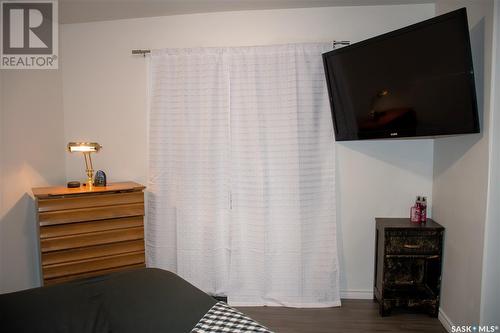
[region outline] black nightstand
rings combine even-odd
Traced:
[[[444,228],[430,218],[425,224],[412,223],[408,218],[376,218],[375,261],[374,299],[379,302],[379,311],[382,316],[389,315],[392,307],[407,307],[427,310],[431,316],[437,317],[439,308],[439,302],[441,275],[442,249]]]

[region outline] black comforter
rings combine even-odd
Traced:
[[[130,333],[162,332],[181,333],[190,332],[198,322],[216,303],[214,299],[171,272],[150,268],[114,274],[56,285],[0,295],[0,332],[10,333],[31,332],[111,332]]]

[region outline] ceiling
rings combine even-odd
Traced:
[[[60,23],[76,23],[122,19],[200,13],[227,11],[275,9],[344,6],[409,4],[428,3],[436,2],[432,0],[59,0]]]

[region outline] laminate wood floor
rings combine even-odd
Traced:
[[[277,333],[329,333],[344,332],[348,333],[357,332],[392,332],[447,333],[437,318],[433,318],[424,313],[416,313],[404,310],[393,309],[391,316],[381,318],[378,313],[378,304],[370,300],[342,300],[342,306],[335,308],[309,309],[302,309],[278,307],[238,307],[239,310]]]

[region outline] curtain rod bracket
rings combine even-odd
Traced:
[[[147,49],[133,49],[132,51],[132,55],[143,55],[144,58],[147,55],[145,54],[150,54],[151,52],[151,50]]]
[[[338,46],[345,46],[350,45],[350,41],[338,41],[334,40],[332,45],[334,49]]]

